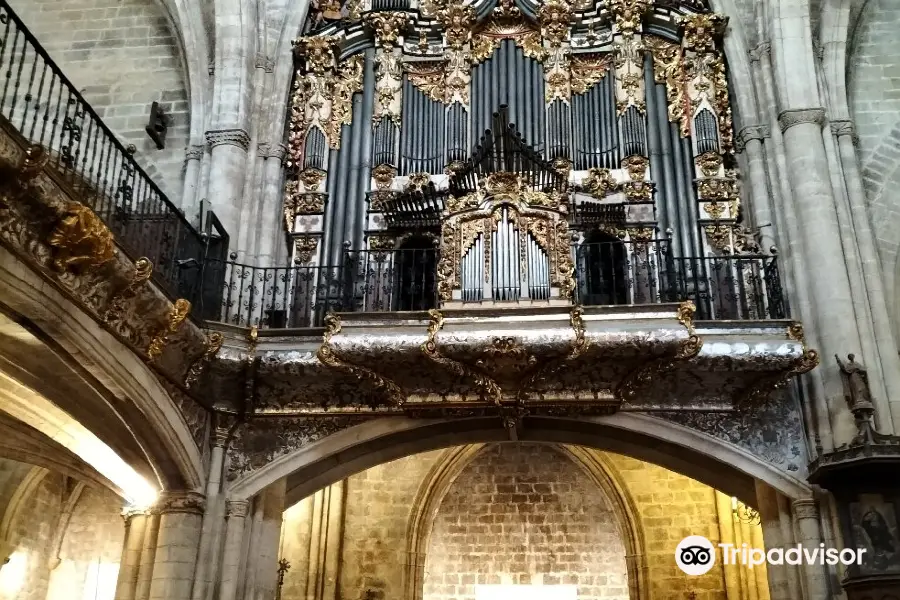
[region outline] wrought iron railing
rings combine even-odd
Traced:
[[[576,302],[586,305],[646,304],[692,300],[697,307],[697,318],[703,320],[746,320],[787,318],[776,257],[761,255],[729,255],[714,257],[674,257],[668,240],[654,240],[647,242],[605,242],[585,244],[576,247]]]
[[[347,252],[341,266],[256,267],[225,261],[207,260],[194,308],[207,320],[265,328],[297,328],[320,327],[327,312],[372,312],[423,311],[437,306],[437,251],[433,249],[402,249],[404,250]],[[707,320],[745,320],[786,318],[776,257],[751,255],[697,258],[679,258],[671,256],[667,240],[639,243],[613,242],[581,245],[575,248],[577,286],[574,301],[584,305],[639,305],[693,300],[697,306],[697,318]]]
[[[76,192],[79,200],[90,207],[107,225],[124,251],[133,258],[146,257],[154,263],[154,279],[168,294],[185,296],[194,283],[183,265],[204,260],[208,255],[207,236],[202,236],[184,217],[134,159],[133,152],[122,144],[63,73],[4,0],[0,0],[0,117],[12,125],[29,144],[41,146],[50,156],[51,165]]]

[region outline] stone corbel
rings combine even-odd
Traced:
[[[191,309],[191,303],[184,299],[178,299],[172,306],[167,316],[164,324],[153,337],[147,349],[146,354],[148,361],[152,362],[156,360],[162,353],[169,340],[169,336],[175,334],[179,329],[187,317]]]
[[[222,346],[224,341],[224,336],[219,332],[211,332],[207,335],[205,348],[203,353],[191,366],[185,378],[184,383],[185,388],[189,390],[198,380]]]
[[[742,409],[750,408],[756,402],[762,400],[776,390],[784,387],[792,378],[809,372],[818,366],[820,359],[818,351],[808,348],[802,324],[796,322],[789,325],[786,332],[786,338],[800,343],[802,349],[801,356],[797,359],[792,367],[786,371],[757,381],[742,393],[737,403],[737,408]]]

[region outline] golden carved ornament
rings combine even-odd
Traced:
[[[63,272],[70,269],[93,268],[99,267],[113,260],[117,253],[112,233],[95,213],[90,208],[76,201],[71,201],[66,204],[65,214],[48,238],[48,243],[54,250],[53,266],[58,271]]]
[[[620,185],[612,175],[610,170],[605,168],[592,168],[588,170],[588,175],[582,182],[582,188],[592,195],[598,198],[602,198],[620,189]]]
[[[339,49],[339,39],[334,36],[315,36],[301,38],[293,42],[294,47],[305,60],[307,71],[315,74],[321,77],[327,71],[333,68]]]
[[[491,378],[478,370],[443,355],[438,346],[437,337],[444,325],[443,315],[438,310],[432,309],[429,312],[430,320],[427,335],[427,341],[420,347],[423,354],[434,362],[443,366],[460,377],[471,380],[483,399],[493,401],[493,405],[500,406],[502,399],[502,392],[498,384]]]
[[[698,195],[701,200],[710,201],[732,201],[738,194],[736,180],[728,177],[717,177],[713,178],[700,179],[697,183]]]
[[[566,0],[546,0],[541,6],[538,13],[538,18],[541,28],[541,35],[551,48],[559,47],[567,38],[573,15],[573,8],[570,2]]]
[[[712,247],[718,250],[723,251],[729,250],[731,245],[731,238],[732,228],[730,225],[718,224],[706,225],[705,230],[708,241]]]
[[[696,311],[696,305],[691,301],[683,301],[677,310],[677,316],[678,320],[687,330],[689,335],[688,339],[683,342],[676,355],[676,359],[683,360],[697,356],[702,348],[702,342],[694,327],[694,319]]]
[[[679,132],[682,137],[690,136],[691,120],[691,113],[684,108],[688,104],[685,92],[686,86],[686,69],[682,46],[652,35],[643,36],[643,44],[651,53],[654,63],[654,76],[656,83],[665,83],[666,87],[668,110],[668,118],[670,122],[679,124]]]
[[[153,264],[147,257],[142,257],[135,261],[134,269],[131,278],[124,288],[113,295],[110,299],[106,310],[103,317],[104,322],[108,324],[113,321],[117,321],[121,319],[125,310],[125,303],[136,296],[140,287],[149,280],[153,272]]]
[[[617,113],[619,117],[623,116],[629,107],[633,106],[642,114],[646,114],[646,102],[641,96],[641,91],[643,83],[643,76],[639,73],[626,73],[620,77],[619,84],[627,98],[617,101]]]
[[[715,86],[715,102],[719,129],[720,143],[724,152],[732,153],[734,149],[734,132],[732,112],[728,91],[728,86],[724,63],[720,55],[717,54],[715,59],[712,63],[712,69],[713,79]]]
[[[362,55],[356,55],[342,62],[334,81],[332,98],[331,117],[325,125],[325,132],[331,148],[340,150],[340,141],[342,126],[352,124],[352,98],[355,93],[362,91],[364,58]]]
[[[389,404],[393,406],[401,406],[405,399],[405,393],[396,383],[382,376],[367,368],[350,363],[337,356],[332,345],[333,336],[341,332],[342,327],[340,317],[329,312],[324,319],[325,331],[323,338],[323,342],[317,352],[317,357],[320,362],[329,367],[345,371],[354,376],[361,381],[366,382],[374,386],[379,392],[384,394]]]
[[[619,33],[626,37],[632,37],[638,30],[641,26],[643,17],[653,8],[654,0],[603,0],[603,6],[613,15],[616,28]]]
[[[574,164],[568,159],[563,157],[559,157],[553,160],[553,166],[554,170],[560,177],[566,181],[568,181]]]
[[[309,168],[311,169],[306,169],[299,174],[298,179],[303,183],[305,191],[310,192],[318,192],[320,187],[326,176],[326,173],[321,170]]]
[[[483,357],[476,361],[476,365],[481,369],[493,372],[499,371],[520,373],[533,367],[537,362],[537,358],[531,354],[520,341],[512,337],[505,336],[503,337],[494,337],[488,347],[483,350]]]
[[[469,99],[469,84],[471,80],[471,58],[468,53],[462,50],[451,49],[448,53],[448,60],[445,72],[445,86],[447,103],[457,100],[468,107]]]
[[[489,175],[486,180],[485,185],[485,191],[488,196],[517,196],[522,188],[522,183],[518,174],[509,172],[496,172]]]
[[[563,298],[572,298],[576,286],[574,276],[574,263],[572,259],[570,243],[571,241],[571,233],[567,222],[563,221],[556,221],[556,239],[554,240],[556,245],[556,284],[560,290],[560,296]]]
[[[26,183],[31,181],[37,177],[44,169],[50,160],[50,156],[40,145],[32,145],[26,149],[24,157],[18,169],[17,176],[18,181],[22,183]]]
[[[423,172],[416,172],[418,173],[413,173],[408,176],[408,184],[405,191],[422,191],[430,183],[431,177],[429,173]]]
[[[297,214],[319,214],[324,213],[326,194],[321,193],[306,193],[297,195],[295,209]]]
[[[566,199],[565,196],[557,192],[548,193],[536,191],[529,188],[524,188],[521,193],[522,200],[528,205],[553,209],[559,209],[560,205],[564,203]]]
[[[452,301],[452,291],[456,283],[459,259],[459,248],[461,244],[459,225],[454,219],[445,219],[442,225],[438,267],[437,271],[439,299],[443,302]]]
[[[608,75],[612,62],[611,55],[607,53],[597,56],[573,56],[570,60],[570,88],[573,94],[582,94],[586,93],[598,82]]]
[[[653,228],[641,227],[636,228],[631,228],[627,229],[627,234],[628,232],[631,241],[641,243],[646,243],[651,241],[655,235],[655,231]]]
[[[371,28],[375,33],[377,45],[380,47],[387,47],[394,46],[398,41],[400,35],[409,22],[410,18],[406,13],[398,12],[380,12],[367,13],[364,17],[365,24]]]
[[[477,35],[472,39],[470,56],[473,65],[479,64],[487,60],[500,46],[503,38],[498,36]]]
[[[191,366],[185,378],[184,383],[185,388],[189,389],[198,382],[204,370],[222,347],[224,340],[223,334],[219,332],[210,332],[207,336],[205,342],[205,348],[203,353]]]
[[[715,220],[721,219],[724,214],[726,210],[726,205],[715,201],[703,203],[703,208],[706,214],[711,218]]]
[[[169,336],[176,333],[190,312],[191,308],[191,303],[184,299],[178,299],[172,306],[166,318],[166,322],[153,337],[148,347],[146,355],[149,362],[153,362],[161,355],[165,347],[169,341]]]
[[[629,176],[632,181],[644,181],[649,167],[649,159],[646,157],[638,155],[632,155],[622,160],[621,167],[626,170]]]
[[[638,203],[644,203],[653,201],[654,183],[649,181],[638,180],[636,181],[628,181],[621,184],[621,190],[624,194],[629,202]]]
[[[446,62],[406,62],[404,66],[407,76],[408,81],[430,99],[437,102],[446,103],[448,100],[444,84]]]
[[[696,158],[696,163],[705,177],[716,177],[720,176],[720,170],[723,164],[723,158],[721,154],[714,152],[706,152]]]
[[[372,176],[375,182],[376,189],[380,191],[389,191],[397,174],[397,170],[392,166],[388,164],[382,164],[375,167],[372,171]]]
[[[477,207],[480,202],[480,196],[476,193],[471,193],[459,198],[452,196],[448,196],[446,203],[446,210],[451,214],[460,212],[468,209]]]
[[[458,160],[454,160],[447,164],[444,170],[444,174],[452,176],[461,171],[465,166],[463,162]]]
[[[475,21],[475,13],[474,8],[470,5],[464,5],[460,2],[454,2],[440,10],[438,17],[446,33],[447,44],[452,48],[457,50],[462,49],[469,38],[472,27]]]
[[[320,238],[311,236],[303,236],[295,239],[294,244],[295,255],[294,258],[294,263],[300,265],[309,264],[313,259],[317,251]]]
[[[676,21],[679,25],[684,27],[684,43],[686,48],[699,53],[712,52],[716,50],[715,42],[724,35],[729,21],[728,17],[714,13],[701,13],[684,16],[677,16]]]
[[[374,235],[369,238],[368,243],[369,250],[381,252],[392,251],[396,249],[398,243],[396,238],[392,236],[382,235]]]

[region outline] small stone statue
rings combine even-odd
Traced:
[[[867,372],[865,368],[859,363],[855,361],[855,354],[848,354],[848,362],[844,363],[836,353],[835,357],[841,371],[844,388],[845,398],[851,410],[860,408],[865,409],[872,407],[871,396]]]

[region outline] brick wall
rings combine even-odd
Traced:
[[[178,205],[182,194],[182,167],[189,128],[189,108],[180,52],[163,13],[152,0],[10,0],[10,4],[64,73],[95,109],[104,122],[126,145],[133,144],[137,147],[136,157],[163,191]],[[165,150],[158,150],[144,131],[152,101],[160,101],[171,118]]]
[[[571,460],[552,447],[538,444],[505,444],[489,446],[482,450],[458,477],[444,498],[435,520],[426,561],[424,599],[429,600],[473,600],[475,584],[577,584],[579,600],[623,599],[628,597],[624,544],[617,530],[615,518],[601,492]]]
[[[896,33],[896,25],[900,20],[900,4],[893,0],[870,0],[866,5],[852,39],[852,48],[848,61],[848,89],[851,112],[860,138],[860,152],[865,186],[870,204],[870,211],[886,277],[889,297],[895,297],[894,288],[897,250],[900,245],[900,205],[896,192],[900,185],[900,37]],[[900,322],[894,325],[900,330]]]

